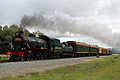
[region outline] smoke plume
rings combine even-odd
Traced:
[[[120,43],[119,38],[120,36],[117,34],[113,34],[112,30],[110,28],[107,24],[103,22],[99,23],[100,18],[103,19],[108,20],[108,17],[105,18],[105,16],[91,17],[73,17],[69,15],[62,13],[58,13],[56,12],[52,14],[45,14],[39,13],[41,14],[36,14],[28,16],[27,15],[23,16],[22,20],[21,21],[21,25],[27,27],[33,27],[39,30],[40,29],[44,29],[53,31],[57,31],[63,34],[66,32],[68,32],[76,34],[80,34],[92,37],[103,42],[104,43],[108,44],[110,46],[116,47],[118,48],[120,46],[119,41]],[[99,19],[99,20],[97,19],[98,17]]]

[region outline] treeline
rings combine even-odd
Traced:
[[[1,26],[0,24],[0,54],[4,54],[6,52],[10,50],[11,46],[10,44],[12,39],[15,35],[15,32],[19,31],[20,26],[16,25],[12,24],[14,25],[9,26],[5,25],[7,26]],[[24,35],[27,36],[30,32],[28,30],[24,30]],[[33,32],[33,34],[38,34],[45,35],[43,33],[39,32]]]

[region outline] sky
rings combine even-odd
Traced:
[[[38,20],[38,17],[36,20],[40,21],[39,22],[33,23],[34,21],[32,22],[32,28],[27,26],[30,26],[31,26],[31,24],[29,25],[25,24],[27,27],[26,28],[32,31],[37,30],[39,30],[50,36],[53,36],[62,40],[63,41],[71,40],[80,41],[92,44],[96,44],[104,46],[110,46],[119,47],[119,43],[120,25],[120,0],[0,0],[0,25],[7,25],[16,24],[20,25],[24,15],[28,16],[31,20],[31,17],[37,16],[42,17],[43,20],[44,18],[44,21],[50,21],[47,23],[44,22],[44,25],[41,21],[41,18]],[[51,24],[49,22],[56,23],[56,24],[49,25]],[[38,23],[42,23],[40,24],[38,26]],[[40,27],[42,26],[47,26],[45,27]]]
[[[119,11],[120,11],[119,7],[120,1],[118,0],[88,0],[59,0],[55,1],[57,0],[33,0],[35,1],[31,0],[1,0],[0,3],[0,15],[1,13],[0,18],[1,16],[0,20],[0,24],[4,25],[5,24],[11,24],[15,23],[18,24],[20,23],[20,19],[21,19],[23,15],[31,15],[31,14],[39,12],[50,13],[56,12],[65,13],[75,17],[87,16],[90,17],[95,16],[97,17],[104,16],[112,18],[118,18]],[[114,3],[114,7],[113,5]]]

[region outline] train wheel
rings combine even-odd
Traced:
[[[11,61],[15,61],[19,60],[19,56],[17,54],[13,54],[10,58]]]
[[[73,57],[75,56],[74,53],[70,56]]]
[[[28,55],[27,57],[27,61],[30,61],[31,59]]]
[[[41,58],[43,61],[44,57],[44,54],[42,54]]]
[[[25,57],[23,56],[21,56],[21,61],[24,61],[25,59]]]
[[[12,61],[14,61],[14,59],[12,55],[9,60]]]
[[[32,60],[32,52],[30,50],[26,56],[26,60],[28,61]]]

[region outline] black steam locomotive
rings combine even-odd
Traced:
[[[24,36],[22,31],[21,31],[18,33],[17,31],[15,36],[12,40],[12,47],[10,52],[7,52],[8,55],[10,55],[10,59],[13,60],[27,60],[44,59],[56,57],[61,56],[62,51],[62,47],[63,49],[61,42],[60,44],[60,40],[53,38],[48,37],[45,35],[36,37],[35,35],[31,34],[30,34],[26,37]]]
[[[16,32],[15,37],[13,37],[12,42],[12,46],[10,52],[6,52],[8,53],[6,54],[10,56],[10,60],[30,60],[47,59],[56,58],[68,56],[70,57],[87,56],[102,54],[111,54],[109,49],[96,46],[90,45],[83,43],[73,41],[69,41],[61,43],[60,44],[60,40],[55,38],[51,38],[45,35],[40,35],[36,37],[35,35],[31,34],[27,35],[29,36],[24,36],[23,33],[23,31],[18,31],[20,32]]]

